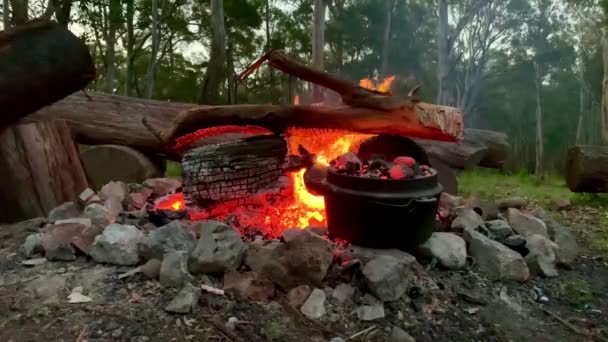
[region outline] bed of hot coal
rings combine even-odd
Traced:
[[[236,228],[245,240],[260,238],[269,239],[279,237],[284,230],[291,228],[326,227],[325,205],[323,197],[307,189],[304,179],[305,167],[284,173],[265,188],[244,198],[219,201],[203,207],[193,203],[181,192],[152,200],[147,207],[150,215],[150,220],[157,225],[162,225],[176,219],[204,220],[213,219],[225,222]],[[302,129],[292,128],[285,134],[288,156],[301,156],[301,152],[312,153],[315,159],[315,167],[325,168],[330,167],[336,170],[367,178],[390,179],[410,177],[420,178],[429,174],[429,166],[418,164],[415,159],[407,156],[388,161],[382,155],[374,155],[362,163],[355,154],[362,143],[375,136],[371,135],[337,131]],[[227,126],[201,130],[179,140],[177,148],[183,151],[205,140],[205,144],[220,144],[246,136],[268,134],[263,128],[251,127]]]

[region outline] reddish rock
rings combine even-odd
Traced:
[[[414,176],[414,172],[412,168],[406,165],[402,164],[396,164],[389,170],[389,174],[392,180],[393,179],[401,179],[410,177]]]
[[[78,198],[79,203],[83,206],[86,206],[93,203],[103,204],[103,202],[100,197],[96,194],[94,190],[87,188],[79,195],[79,200]]]
[[[123,182],[115,182],[113,181],[106,184],[100,189],[99,194],[100,198],[105,201],[113,197],[118,198],[121,203],[126,197],[129,191],[128,185]]]
[[[42,246],[46,254],[48,260],[75,260],[73,245],[86,254],[89,254],[91,245],[94,241],[95,237],[101,233],[101,229],[95,226],[76,223],[65,223],[48,226],[42,229]]]
[[[244,298],[255,301],[268,302],[275,294],[275,288],[274,283],[264,276],[262,276],[254,272],[250,272],[240,273],[236,271],[230,271],[224,274],[224,284],[223,288],[226,293],[231,293],[238,297]]]
[[[141,189],[135,192],[128,194],[126,200],[126,204],[131,206],[136,209],[142,209],[152,194],[153,190],[149,188],[143,187]]]
[[[311,293],[311,288],[307,285],[301,285],[291,289],[287,294],[287,301],[289,305],[295,308],[300,308],[309,297]]]
[[[143,186],[150,188],[155,196],[162,196],[174,193],[182,186],[182,182],[180,180],[171,178],[154,178],[143,181]]]

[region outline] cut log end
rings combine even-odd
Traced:
[[[568,150],[568,154],[566,168],[566,180],[568,188],[574,192],[603,193],[608,192],[608,147],[604,146],[590,146],[576,146],[572,147]]]

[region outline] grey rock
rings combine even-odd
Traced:
[[[511,227],[508,222],[501,220],[494,220],[486,222],[486,227],[495,238],[496,240],[501,241],[512,235],[513,235],[513,231]]]
[[[196,245],[196,239],[194,235],[189,232],[181,221],[175,220],[164,226],[153,230],[143,239],[139,247],[141,256],[144,260],[157,259],[162,259],[166,253],[177,251],[183,251],[189,254],[193,251]]]
[[[517,209],[512,208],[507,210],[507,217],[508,221],[512,228],[515,232],[526,237],[531,235],[538,234],[547,237],[549,237],[546,225],[543,221],[529,214],[522,213]]]
[[[159,278],[162,264],[162,261],[158,259],[150,259],[144,264],[140,267],[140,271],[149,279],[155,279]]]
[[[389,339],[389,342],[416,342],[415,338],[400,328],[396,326],[392,328]]]
[[[559,248],[555,251],[557,263],[561,265],[571,265],[575,260],[579,250],[576,238],[570,229],[562,225],[543,209],[541,208],[537,208],[531,212],[531,214],[543,220],[547,227],[550,238]]]
[[[107,208],[103,205],[97,203],[93,203],[86,206],[83,213],[83,217],[91,219],[92,224],[98,227],[103,229],[109,225],[114,223],[116,218],[111,216],[111,214]]]
[[[163,258],[159,275],[159,282],[164,287],[170,287],[179,288],[183,286],[185,282],[187,282],[193,279],[188,270],[188,255],[185,251],[168,252]]]
[[[190,257],[189,266],[190,271],[195,274],[204,273],[218,273],[236,269],[241,265],[246,246],[242,241],[238,233],[231,227],[221,222],[210,220],[202,224],[200,238]]]
[[[121,200],[117,197],[110,197],[104,201],[104,206],[108,211],[110,219],[112,222],[116,222],[116,221],[119,216],[123,211],[123,205]]]
[[[320,236],[326,236],[328,233],[328,228],[326,227],[308,227],[307,230]]]
[[[456,218],[452,222],[451,229],[458,232],[468,230],[476,230],[479,226],[483,226],[484,222],[481,216],[471,208],[460,207],[455,209]]]
[[[452,213],[454,209],[463,206],[465,201],[463,197],[459,196],[454,196],[445,192],[442,192],[440,196],[439,207],[449,213]]]
[[[287,232],[284,236],[286,243],[275,241],[256,241],[249,244],[249,248],[246,254],[245,262],[253,271],[266,276],[285,290],[303,284],[321,285],[329,267],[333,260],[333,244],[319,236],[306,230]]]
[[[324,291],[320,289],[314,289],[308,298],[301,307],[300,310],[305,316],[311,319],[318,319],[325,315],[326,313],[325,307],[326,295]]]
[[[71,218],[59,220],[55,221],[55,225],[65,224],[72,223],[80,224],[86,227],[91,227],[92,223],[91,219],[87,218],[82,218],[78,217],[80,218]]]
[[[501,199],[495,202],[500,210],[505,210],[513,208],[517,209],[521,209],[527,206],[527,200],[523,198],[519,197],[510,197],[512,198],[507,198]]]
[[[301,307],[308,298],[312,292],[311,288],[307,285],[300,285],[289,290],[286,297],[288,302],[292,307],[297,308]]]
[[[555,266],[556,258],[555,249],[558,247],[554,243],[547,238],[541,235],[536,234],[528,237],[526,246],[529,252],[525,259],[529,268],[531,273],[535,275],[539,275],[547,277],[554,277],[558,276],[558,272]]]
[[[359,306],[356,310],[356,313],[359,320],[364,321],[370,321],[384,318],[385,316],[384,307],[383,303],[375,303],[377,304]]]
[[[410,268],[412,263],[408,264],[391,256],[382,255],[377,257],[366,264],[363,270],[363,274],[366,284],[374,295],[383,301],[394,301],[400,298],[405,292],[413,280],[413,273]]]
[[[123,202],[129,193],[129,189],[128,185],[123,182],[119,181],[111,181],[103,186],[98,193],[100,198],[105,201],[113,197],[118,199],[119,203]]]
[[[54,223],[59,220],[73,218],[77,217],[81,215],[82,211],[81,207],[77,203],[71,202],[66,202],[53,209],[49,213],[48,219],[49,223]]]
[[[331,339],[330,342],[345,342],[345,340],[340,337],[335,337]]]
[[[466,248],[466,242],[460,237],[454,234],[450,233],[435,232],[428,240],[417,248],[418,252],[421,255],[427,258],[435,258],[444,267],[452,269],[456,269],[464,267],[466,264],[467,253]]]
[[[351,299],[355,293],[355,289],[350,285],[345,283],[341,283],[334,289],[332,293],[332,297],[339,301],[337,302],[343,303]]]
[[[148,179],[143,182],[143,185],[151,189],[152,189],[154,196],[162,196],[174,193],[182,186],[182,182],[178,179],[168,178],[154,178],[152,179]]]
[[[42,236],[39,232],[35,234],[32,234],[27,236],[21,248],[23,255],[28,258],[40,253],[43,253],[44,251],[42,244]]]
[[[43,264],[47,262],[47,259],[45,258],[38,258],[34,259],[27,259],[22,261],[21,264],[25,266],[35,266]]]
[[[165,308],[165,311],[172,313],[186,314],[192,312],[197,305],[199,299],[201,295],[201,289],[195,286],[190,283],[186,283],[177,295]]]
[[[343,258],[347,258],[356,259],[360,260],[363,264],[365,264],[379,256],[391,256],[400,261],[404,263],[408,264],[417,260],[412,255],[400,250],[396,249],[380,249],[368,248],[352,245],[345,251]]]
[[[473,258],[483,272],[485,272],[490,278],[495,279],[521,281],[526,281],[529,277],[529,270],[523,258],[520,254],[497,242],[492,240],[477,232],[472,230],[466,230],[465,235],[470,244],[470,252]]]
[[[68,242],[64,242],[55,246],[52,248],[45,248],[45,257],[50,261],[72,261],[76,260],[75,250],[72,245]]]
[[[91,248],[90,255],[96,262],[120,265],[133,265],[137,264],[139,260],[138,245],[143,238],[143,233],[134,226],[129,225],[111,224],[104,229],[102,234],[97,236]]]
[[[528,251],[526,247],[526,242],[527,244],[526,238],[520,235],[512,235],[507,238],[502,242],[504,245],[521,254],[524,255],[528,253]]]

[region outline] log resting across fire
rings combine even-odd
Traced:
[[[203,128],[227,125],[254,125],[267,128],[276,133],[284,133],[288,127],[325,128],[372,134],[393,134],[444,141],[457,141],[462,135],[462,113],[455,108],[424,103],[409,97],[404,99],[364,89],[356,84],[338,79],[327,73],[317,71],[307,76],[312,69],[299,63],[291,64],[285,55],[280,54],[283,65],[297,66],[297,76],[310,80],[323,75],[316,83],[341,91],[345,105],[332,106],[326,105],[305,106],[293,105],[251,105],[209,106],[140,99],[91,93],[89,98],[76,93],[27,117],[26,121],[42,120],[50,117],[66,120],[77,136],[79,142],[91,144],[122,144],[150,153],[165,154],[173,152],[175,139]],[[179,160],[181,155],[168,156]]]

